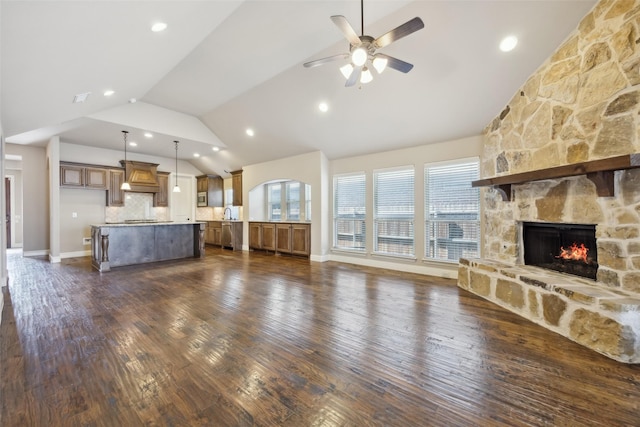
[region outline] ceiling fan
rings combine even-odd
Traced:
[[[376,53],[376,50],[384,47],[423,28],[424,24],[420,18],[416,17],[375,39],[370,36],[364,34],[363,0],[361,0],[361,37],[357,34],[344,16],[340,15],[331,16],[331,20],[342,32],[350,44],[349,53],[338,54],[304,63],[304,67],[310,68],[337,60],[351,58],[350,63],[340,68],[341,71],[347,80],[344,86],[349,87],[355,85],[357,81],[368,84],[373,78],[370,69],[370,65],[380,74],[387,66],[407,74],[413,67],[411,63],[380,53]]]

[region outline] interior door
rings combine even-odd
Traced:
[[[170,180],[169,191],[171,195],[171,207],[173,220],[177,222],[191,221],[195,221],[195,195],[194,178],[190,176],[184,176],[178,175],[178,184],[181,191],[178,193],[172,191],[175,184],[173,181],[175,174]]]
[[[6,209],[6,234],[7,248],[11,248],[11,240],[12,242],[11,232],[11,180],[5,176],[5,187]]]

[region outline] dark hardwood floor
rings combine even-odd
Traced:
[[[91,270],[88,258],[69,259],[60,264],[13,255],[9,257],[10,284],[5,291],[5,305],[0,332],[1,405],[0,426],[427,426],[629,426],[640,425],[640,366],[624,365],[601,356],[456,287],[455,281],[333,263],[312,263],[308,260],[260,253],[243,253],[207,247],[207,258],[119,268],[103,274]]]

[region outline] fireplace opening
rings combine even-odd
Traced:
[[[524,264],[531,265],[588,278],[595,280],[598,267],[597,258],[597,250],[595,232],[595,225],[573,224],[563,224],[528,222],[523,222]]]

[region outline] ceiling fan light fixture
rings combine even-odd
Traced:
[[[354,67],[350,64],[346,64],[340,68],[340,70],[345,79],[348,79],[353,71]]]
[[[360,82],[364,84],[371,82],[373,80],[373,76],[370,70],[366,67],[365,67],[361,73]]]
[[[372,62],[373,66],[380,75],[386,68],[388,63],[388,62],[387,58],[384,58],[376,56],[373,60]]]
[[[360,67],[364,65],[368,58],[368,55],[365,49],[361,47],[357,47],[359,48],[354,49],[351,54],[351,60],[353,64],[354,65]]]

